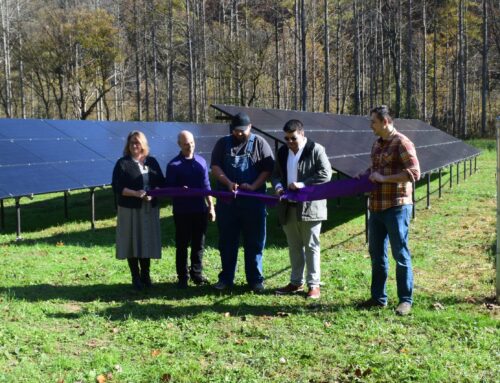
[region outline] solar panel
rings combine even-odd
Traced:
[[[298,119],[302,121],[308,138],[323,145],[334,169],[342,173],[352,177],[367,169],[371,163],[370,155],[372,144],[376,138],[371,130],[368,117],[362,116],[341,115],[272,109],[264,109],[222,105],[211,105],[216,109],[228,116],[232,116],[243,111],[248,114],[255,130],[282,143],[284,134],[282,128],[289,119]],[[432,172],[446,166],[478,155],[479,150],[450,135],[419,120],[411,119],[395,119],[395,127],[410,139],[415,145],[420,163],[422,174]]]
[[[127,135],[133,130],[139,130],[145,133],[149,143],[151,156],[155,156],[164,172],[168,162],[180,152],[177,143],[178,133],[183,130],[190,130],[196,138],[196,152],[210,162],[211,153],[216,141],[221,137],[228,134],[228,124],[205,124],[183,123],[86,121],[74,120],[34,120],[0,119],[0,199],[37,194],[103,186],[110,184],[113,168],[116,161],[122,154]]]

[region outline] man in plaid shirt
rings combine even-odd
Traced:
[[[362,303],[362,307],[385,307],[387,303],[386,284],[389,268],[387,252],[388,240],[390,243],[393,257],[396,261],[396,275],[399,303],[396,309],[396,315],[406,315],[410,313],[413,300],[413,276],[410,252],[408,248],[408,232],[410,219],[413,206],[412,195],[413,183],[420,178],[420,169],[414,145],[407,137],[397,131],[393,125],[393,121],[386,106],[380,106],[370,110],[371,127],[375,135],[379,137],[373,144],[371,153],[372,165],[368,170],[372,182],[377,183],[377,187],[370,193],[369,206],[370,213],[368,225],[369,241],[369,252],[371,257],[372,267],[371,298],[367,301]]]

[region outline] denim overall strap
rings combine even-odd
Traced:
[[[253,165],[251,160],[251,156],[255,140],[255,135],[252,134],[249,138],[244,154],[233,156],[231,155],[232,143],[232,137],[228,136],[226,139],[226,147],[224,161],[224,171],[229,179],[239,184],[246,183],[252,183],[258,176],[257,171]]]

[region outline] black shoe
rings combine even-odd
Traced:
[[[359,303],[357,304],[357,308],[362,309],[381,308],[383,308],[387,306],[387,304],[386,303],[382,303],[373,299],[374,298],[371,298],[367,300]]]
[[[141,276],[140,280],[142,284],[145,288],[151,288],[152,286],[152,282],[149,273],[148,274],[142,275]]]
[[[141,283],[141,279],[137,276],[134,276],[132,279],[132,286],[134,290],[139,291],[143,290],[144,287],[142,281]]]
[[[204,276],[199,276],[201,277],[196,277],[192,278],[193,283],[198,286],[203,285],[208,285],[210,283],[208,279]]]
[[[179,280],[177,283],[177,288],[180,289],[187,289],[188,287],[188,280]]]

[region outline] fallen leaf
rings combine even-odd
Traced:
[[[330,326],[331,328],[331,323],[327,321],[324,322],[325,327],[329,328]]]
[[[282,317],[289,317],[290,315],[289,313],[285,312],[277,312],[277,316]]]
[[[106,376],[108,380],[112,380],[113,378],[113,374],[110,372],[109,371],[106,375]]]
[[[165,374],[164,373],[160,379],[161,382],[163,383],[167,383],[171,381],[171,375],[166,373]]]
[[[434,309],[437,310],[444,310],[445,307],[441,304],[441,303],[437,302],[433,304]]]
[[[119,329],[115,327],[116,328],[112,328],[111,332],[115,334],[119,332]]]
[[[362,372],[360,368],[356,368],[355,372],[355,376],[357,377],[361,377],[362,376]]]
[[[284,364],[287,362],[286,358],[282,357],[280,357],[279,362],[279,363]]]
[[[56,382],[59,383],[64,383],[64,379],[60,379]]]
[[[241,345],[245,343],[246,342],[242,339],[236,339],[235,342],[235,344]]]
[[[60,241],[58,241],[57,243],[56,241],[56,246],[59,247],[60,247],[64,246],[64,242]]]
[[[105,376],[101,374],[96,377],[96,382],[99,383],[105,383],[107,380]]]
[[[401,348],[399,351],[399,353],[406,354],[408,353],[408,350],[405,348]]]
[[[230,312],[225,312],[224,315],[224,317],[230,317],[231,316]]]
[[[117,364],[114,366],[114,370],[119,373],[123,372],[123,370],[121,366],[122,365]]]
[[[153,349],[155,350],[152,350],[151,355],[154,357],[156,357],[160,355],[161,351],[162,350],[157,349]]]

